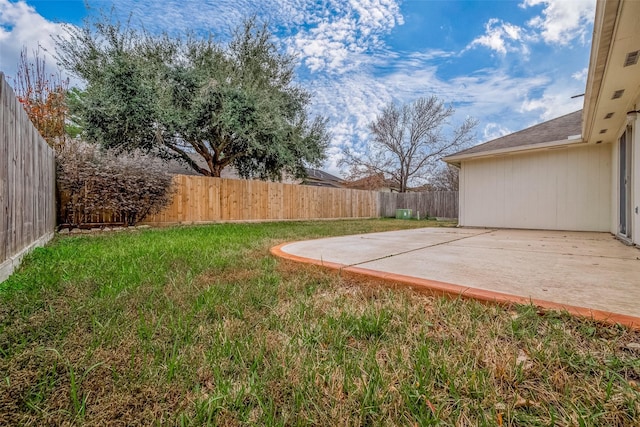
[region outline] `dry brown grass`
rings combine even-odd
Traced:
[[[389,289],[372,280],[344,277],[321,268],[280,261],[270,256],[267,249],[276,242],[347,230],[343,223],[232,225],[153,231],[128,235],[64,239],[35,254],[1,292],[0,314],[0,425],[148,425],[152,424],[223,425],[486,425],[633,426],[640,417],[640,349],[640,333],[614,326],[604,326],[556,312],[540,313],[533,307],[504,308],[475,302],[428,297],[406,289]],[[369,222],[369,231],[389,227],[390,222]],[[353,224],[360,232],[367,222]],[[69,254],[86,254],[75,260]]]

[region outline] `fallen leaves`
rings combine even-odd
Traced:
[[[520,349],[518,353],[518,355],[516,359],[516,365],[521,366],[524,371],[531,369],[534,365],[532,361],[530,359],[528,355],[524,350]]]

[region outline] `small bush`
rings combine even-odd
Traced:
[[[166,171],[166,166],[162,160],[138,150],[126,153],[120,153],[113,150],[103,150],[99,146],[79,141],[71,141],[57,154],[57,182],[60,193],[60,220],[71,227],[93,222],[119,222],[134,225],[143,219],[146,215],[156,213],[170,203],[172,194],[172,178]]]

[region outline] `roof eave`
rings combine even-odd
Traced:
[[[613,39],[613,35],[620,7],[620,0],[598,0],[596,6],[596,11],[594,21],[593,35],[584,101],[583,111],[582,134],[588,142],[591,138],[595,120],[595,115],[600,94],[607,63],[612,45]]]
[[[471,160],[480,158],[498,156],[510,154],[537,151],[549,149],[554,149],[577,146],[585,143],[586,141],[581,138],[574,139],[567,139],[527,145],[517,147],[513,147],[491,150],[475,153],[448,156],[441,159],[447,163],[458,167],[462,161]]]

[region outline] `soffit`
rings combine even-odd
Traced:
[[[640,1],[619,1],[610,0],[598,3],[594,28],[594,38],[591,55],[588,81],[586,90],[583,129],[583,138],[590,143],[614,141],[626,121],[626,112],[637,109],[635,104],[640,86],[640,61],[634,65],[624,66],[627,54],[640,50]],[[619,97],[615,98],[614,93],[623,91]],[[608,118],[609,113],[614,113]]]

